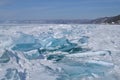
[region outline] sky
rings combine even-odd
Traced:
[[[120,13],[120,0],[0,0],[0,21],[1,19],[6,20],[30,20],[48,19],[92,19],[100,17],[108,16],[112,16],[119,15]]]

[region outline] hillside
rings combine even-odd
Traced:
[[[99,24],[103,23],[108,24],[120,24],[120,15],[116,16],[110,17],[105,17],[92,20],[91,23]]]

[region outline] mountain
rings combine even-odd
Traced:
[[[97,24],[103,24],[101,23],[108,24],[120,24],[120,15],[116,15],[118,16],[108,17],[98,18],[93,20],[92,19],[90,23]]]

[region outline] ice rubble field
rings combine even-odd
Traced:
[[[68,25],[64,25],[60,24],[58,25],[52,24],[46,25],[48,24],[34,25],[30,24],[32,25],[0,25],[0,80],[120,80],[120,25]]]

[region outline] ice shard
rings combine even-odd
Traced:
[[[28,51],[40,48],[41,46],[41,44],[39,43],[37,43],[37,39],[34,38],[34,36],[26,34],[21,33],[19,38],[15,40],[14,47],[13,45],[12,50],[21,51]]]
[[[10,57],[8,51],[6,50],[2,55],[0,58],[0,63],[6,63],[10,61]]]
[[[39,48],[38,50],[33,50],[25,52],[23,52],[23,54],[25,57],[26,58],[30,60],[43,59],[44,59],[44,56],[39,52]]]

